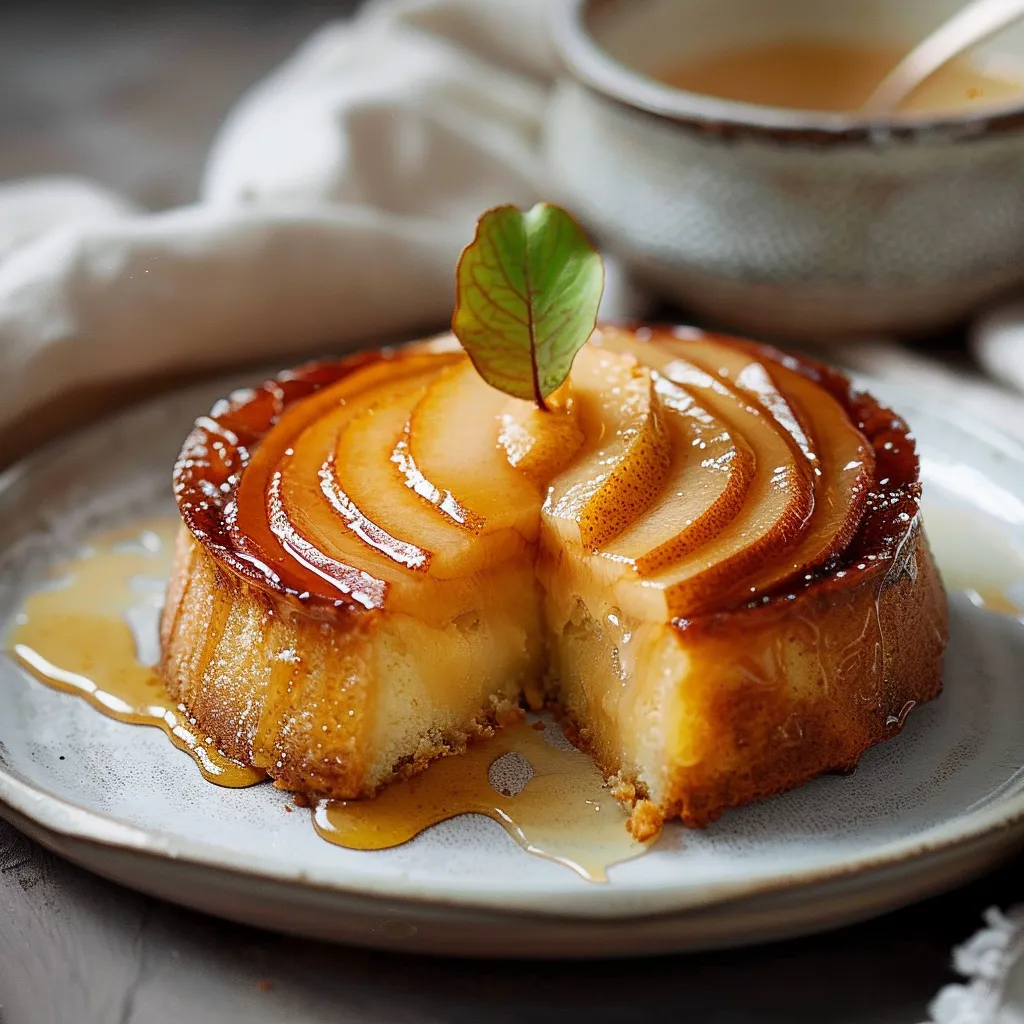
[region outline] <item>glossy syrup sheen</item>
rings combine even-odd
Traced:
[[[185,713],[169,697],[156,670],[141,653],[138,635],[151,632],[161,607],[178,519],[148,521],[96,537],[74,560],[58,568],[51,582],[27,597],[8,639],[8,649],[17,661],[47,686],[85,699],[94,709],[122,723],[157,727],[194,760],[207,782],[236,789],[263,781],[265,773],[240,764],[220,753],[212,739],[198,734]],[[559,738],[550,742],[532,726],[521,723],[472,746],[465,755],[439,760],[417,776],[386,788],[376,799],[363,801],[323,801],[313,811],[317,834],[337,845],[356,850],[377,850],[402,845],[430,826],[466,813],[483,814],[498,822],[527,852],[569,867],[589,882],[606,882],[608,866],[642,855],[650,844],[633,841],[626,828],[627,812],[613,799],[591,759]],[[139,619],[139,629],[132,630],[128,617]]]
[[[897,48],[858,45],[825,41],[793,40],[734,50],[690,61],[661,71],[656,76],[668,84],[692,92],[748,103],[794,109],[850,112],[858,109],[906,52]],[[1024,75],[1015,68],[983,69],[963,58],[949,62],[914,92],[899,109],[909,112],[930,113],[962,110],[971,106],[1011,102],[1024,97]]]
[[[490,739],[471,746],[463,756],[436,761],[426,772],[384,790],[373,801],[323,801],[315,808],[314,821],[318,833],[327,840],[352,849],[375,850],[401,845],[429,826],[466,812],[484,815],[498,822],[526,851],[568,866],[590,882],[607,882],[606,867],[642,855],[648,845],[633,841],[626,829],[626,812],[608,792],[600,772],[589,757],[566,744],[555,746],[529,723],[505,728]]]
[[[176,747],[191,756],[206,779],[221,786],[237,788],[252,785],[266,778],[263,772],[241,765],[221,753],[211,739],[198,733],[185,712],[171,701],[155,668],[140,659],[136,638],[125,616],[131,610],[143,616],[158,616],[173,547],[175,523],[163,520],[140,524],[96,538],[77,560],[60,568],[51,585],[29,596],[18,616],[8,644],[12,655],[37,678],[56,689],[83,697],[97,710],[118,721],[161,728]]]

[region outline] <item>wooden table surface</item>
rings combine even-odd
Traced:
[[[0,821],[0,1020],[5,1024],[277,1024],[481,1024],[485,1022],[575,1024],[784,1022],[788,1024],[919,1024],[939,986],[954,979],[947,966],[950,948],[977,928],[979,911],[992,902],[1024,898],[1024,861],[1019,860],[966,888],[858,926],[796,941],[720,953],[606,962],[481,962],[387,954],[294,939],[220,921],[129,892],[59,860]]]
[[[334,1022],[372,1024],[439,1024],[443,1022],[701,1022],[707,1024],[776,1021],[792,1024],[919,1024],[928,1001],[952,977],[948,965],[951,947],[977,928],[983,908],[1024,898],[1024,859],[951,894],[838,933],[759,948],[706,955],[595,963],[468,962],[383,954],[296,940],[218,921],[119,888],[55,858],[0,821],[0,1024],[241,1024]],[[206,146],[237,93],[279,60],[321,19],[352,4],[240,0],[160,6],[32,4],[15,14],[0,8],[0,178],[55,171],[87,174],[153,208],[187,200],[194,195]],[[169,89],[177,96],[173,111],[163,103]]]

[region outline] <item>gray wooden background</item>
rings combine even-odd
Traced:
[[[959,891],[850,929],[807,939],[723,953],[592,963],[472,962],[386,954],[298,940],[214,920],[121,889],[60,861],[0,823],[0,1020],[5,1024],[366,1024],[618,1024],[622,1022],[718,1024],[919,1024],[929,998],[952,977],[946,967],[950,948],[977,927],[979,910],[992,902],[1024,898],[1020,861]]]
[[[605,963],[476,963],[389,955],[295,940],[216,921],[118,888],[56,859],[0,822],[0,1023],[5,1024],[238,1024],[338,1022],[366,1024],[422,1024],[496,1022],[578,1024],[629,1022],[916,1024],[924,1019],[927,1001],[949,980],[949,949],[976,929],[984,906],[1024,899],[1023,861],[951,894],[860,926],[805,940],[719,954]],[[316,24],[353,6],[304,0],[128,4],[43,3],[0,6],[0,179],[40,173],[75,173],[93,177],[154,209],[193,199],[207,145],[238,92],[284,57]]]

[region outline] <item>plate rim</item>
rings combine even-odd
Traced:
[[[954,830],[951,823],[935,826],[922,835],[891,841],[870,853],[833,866],[776,873],[765,877],[729,881],[687,889],[615,890],[613,885],[552,892],[523,893],[520,889],[470,889],[445,882],[402,883],[400,876],[342,882],[300,868],[292,872],[261,868],[260,858],[146,829],[80,806],[17,778],[0,767],[0,817],[7,809],[66,839],[146,856],[158,864],[163,858],[208,871],[226,871],[253,881],[267,880],[309,891],[471,911],[496,911],[509,916],[551,918],[590,918],[595,920],[624,920],[663,916],[727,906],[755,898],[782,895],[836,881],[863,878],[903,866],[926,864],[929,860],[990,843],[1008,848],[1024,843],[1024,792],[955,820],[965,827]]]
[[[1016,855],[1024,841],[994,843],[990,831],[965,854],[928,859],[909,879],[892,869],[877,878],[856,873],[840,880],[798,888],[800,898],[774,893],[686,910],[627,917],[552,916],[517,910],[451,906],[435,902],[387,901],[363,892],[326,891],[330,913],[308,914],[310,891],[296,905],[290,884],[265,878],[259,891],[248,887],[249,878],[215,865],[197,886],[179,888],[175,874],[182,865],[146,851],[115,846],[112,857],[98,860],[89,855],[97,846],[90,840],[60,842],[60,835],[25,817],[25,833],[55,854],[95,874],[149,896],[243,924],[311,938],[397,952],[461,957],[470,959],[507,958],[534,960],[602,959],[699,952],[785,940],[856,924],[963,885]],[[0,804],[0,815],[21,828],[18,815]],[[241,881],[242,903],[224,893]],[[184,865],[184,879],[192,880],[192,866]],[[161,868],[138,875],[137,867]],[[399,933],[387,929],[388,924],[399,924]]]

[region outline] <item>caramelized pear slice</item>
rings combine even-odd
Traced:
[[[801,410],[791,402],[789,394],[781,390],[764,362],[741,348],[725,343],[709,341],[702,333],[693,332],[693,336],[683,329],[678,329],[670,334],[666,333],[658,339],[661,346],[702,369],[712,376],[726,380],[759,405],[777,422],[779,427],[811,464],[816,469],[820,460]]]
[[[438,376],[415,406],[394,458],[408,486],[478,534],[512,527],[531,541],[537,536],[543,482],[574,453],[582,439],[565,407],[544,414],[531,403],[512,399],[484,383],[467,357]],[[516,440],[527,466],[513,466],[503,439],[510,430],[516,430]]]
[[[414,614],[417,618],[441,625],[479,605],[479,589],[471,579],[441,580],[427,572],[431,552],[393,536],[365,516],[338,486],[333,469],[338,437],[365,406],[365,402],[355,401],[334,407],[312,423],[294,440],[290,455],[285,453],[268,491],[268,504],[274,529],[284,545],[314,573],[332,579],[342,570],[348,570],[344,579],[352,596],[368,605]],[[383,382],[375,397],[389,393],[388,388],[406,382],[403,374],[393,371],[391,382]]]
[[[547,410],[542,410],[534,403],[509,398],[500,417],[501,425],[498,440],[512,466],[546,489],[547,483],[567,466],[583,443],[584,437],[577,420],[571,380],[567,380],[558,390],[546,398]]]
[[[835,398],[804,374],[771,360],[764,360],[743,347],[728,347],[697,340],[684,339],[670,343],[672,350],[708,369],[717,364],[720,374],[755,396],[763,393],[784,395],[794,418],[804,425],[796,434],[814,468],[815,506],[804,537],[784,558],[741,581],[727,594],[719,595],[723,605],[757,597],[839,556],[855,536],[863,515],[868,489],[874,474],[874,452]]]
[[[756,468],[753,452],[742,437],[732,434],[724,424],[698,405],[691,394],[663,377],[656,384],[672,444],[672,462],[664,487],[653,505],[603,549],[604,554],[633,566],[640,575],[650,575],[670,565],[715,536],[740,512]]]
[[[636,358],[589,346],[580,351],[573,368],[572,385],[579,421],[585,440],[572,466],[552,481],[544,508],[545,518],[564,542],[580,544],[593,553],[621,532],[649,507],[663,486],[671,459],[671,442],[650,370],[637,364]]]
[[[718,534],[671,565],[641,581],[621,580],[617,588],[621,608],[653,621],[689,616],[718,606],[718,593],[740,576],[746,576],[774,563],[782,551],[800,540],[814,505],[810,463],[774,417],[736,388],[691,363],[653,346],[648,346],[621,331],[603,331],[600,340],[606,347],[631,353],[689,392],[699,404],[727,425],[729,431],[743,437],[754,454],[756,468],[741,510]]]
[[[314,569],[326,568],[319,563],[322,558],[336,564],[351,564],[389,584],[399,583],[411,572],[424,575],[431,553],[417,545],[402,541],[368,519],[337,485],[334,471],[335,451],[339,437],[363,407],[354,403],[340,406],[315,421],[298,437],[281,462],[279,472],[268,488],[268,507],[272,529],[294,555],[311,563]]]
[[[352,594],[374,597],[373,603],[380,603],[387,581],[394,578],[399,565],[390,558],[366,558],[365,547],[328,506],[320,489],[319,471],[330,456],[337,433],[364,404],[367,395],[410,378],[435,373],[453,357],[432,350],[402,359],[379,359],[285,410],[271,432],[254,449],[243,471],[235,498],[231,530],[240,556],[278,567],[282,583],[297,592],[309,591],[330,598]],[[304,537],[298,525],[307,522],[310,531],[317,525],[318,538]]]
[[[361,411],[339,436],[333,468],[341,492],[366,519],[391,535],[428,553],[426,568],[433,575],[443,579],[468,576],[525,548],[525,540],[511,529],[502,529],[478,534],[468,528],[464,517],[428,500],[408,486],[394,455],[415,407],[425,396],[430,385],[414,380]],[[453,423],[435,425],[439,431],[453,431]]]

